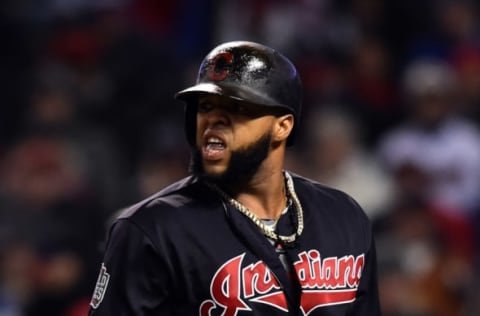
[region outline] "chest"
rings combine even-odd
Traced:
[[[175,293],[198,307],[201,315],[236,315],[249,314],[253,311],[270,315],[289,315],[293,305],[297,306],[300,315],[316,315],[321,310],[346,310],[355,299],[365,261],[366,245],[362,245],[357,239],[346,237],[345,230],[339,222],[333,225],[327,221],[322,224],[318,223],[316,217],[307,217],[308,223],[297,243],[291,246],[280,249],[274,245],[260,233],[257,228],[248,221],[241,218],[228,219],[224,221],[212,220],[215,228],[195,225],[184,229],[171,249],[172,253],[167,256],[176,260],[171,262]],[[317,315],[330,315],[323,312]]]

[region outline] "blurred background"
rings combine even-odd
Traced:
[[[304,110],[298,143],[288,152],[287,169],[347,191],[361,204],[373,222],[378,250],[380,292],[384,316],[477,316],[480,311],[480,124],[480,5],[478,1],[409,0],[395,1],[367,0],[162,0],[2,0],[0,7],[0,261],[0,316],[35,315],[85,316],[97,276],[108,219],[118,210],[143,198],[187,174],[189,151],[183,133],[183,105],[173,99],[174,92],[193,84],[199,64],[209,49],[226,40],[254,40],[276,48],[296,63],[304,84]]]

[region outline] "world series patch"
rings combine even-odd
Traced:
[[[110,276],[103,262],[102,264],[96,284],[92,298],[90,304],[94,309],[98,308],[104,297],[108,284]]]

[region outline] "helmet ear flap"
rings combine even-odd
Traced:
[[[186,101],[184,114],[185,112],[185,132],[188,144],[193,147],[196,143],[196,135],[197,117],[196,119],[198,107],[197,102],[196,103],[197,98],[192,96]]]

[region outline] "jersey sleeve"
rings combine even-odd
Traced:
[[[106,247],[102,264],[90,305],[89,316],[104,316],[108,315],[127,316],[133,315],[137,316],[157,314],[167,297],[168,279],[164,263],[161,259],[150,238],[138,226],[127,219],[120,219],[111,228]]]
[[[379,298],[377,271],[377,263],[375,243],[372,235],[369,251],[366,253],[365,260],[365,265],[361,277],[356,299],[354,303],[352,313],[349,315],[362,316],[380,316],[381,312]]]

